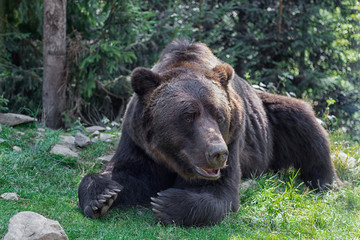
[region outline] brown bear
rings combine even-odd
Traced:
[[[137,68],[132,72],[131,84],[135,93],[128,105],[123,124],[120,142],[115,154],[102,173],[85,176],[80,184],[78,193],[80,207],[86,217],[98,218],[105,214],[111,206],[131,206],[151,203],[156,218],[166,224],[193,226],[201,226],[215,224],[222,220],[226,214],[239,209],[239,186],[241,178],[258,175],[271,169],[275,170],[292,167],[300,170],[300,175],[307,185],[315,189],[326,189],[337,177],[330,157],[329,144],[326,132],[317,122],[312,109],[307,103],[296,99],[271,94],[254,90],[249,84],[235,74],[232,67],[216,58],[206,44],[174,41],[165,48],[159,60],[152,69]]]

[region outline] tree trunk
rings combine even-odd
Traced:
[[[56,129],[64,126],[64,123],[62,113],[64,112],[66,105],[66,82],[65,75],[66,53],[66,0],[44,0],[43,36],[43,90],[42,95],[43,107],[42,120],[47,127]]]

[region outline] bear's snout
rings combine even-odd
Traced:
[[[206,154],[206,158],[209,165],[215,169],[224,167],[225,164],[228,158],[229,153],[226,145],[220,144],[214,144],[209,146],[207,151]]]

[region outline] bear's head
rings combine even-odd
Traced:
[[[236,121],[235,116],[239,117],[239,114],[234,114],[234,104],[231,100],[231,93],[229,89],[229,83],[234,76],[234,70],[227,64],[221,64],[212,69],[204,71],[195,67],[186,67],[176,68],[161,75],[145,68],[138,68],[133,71],[131,83],[134,91],[143,107],[142,122],[142,131],[137,132],[142,135],[136,138],[143,139],[142,146],[155,162],[165,164],[187,180],[196,179],[217,180],[221,175],[221,169],[226,168],[229,153],[228,148],[231,132],[231,122]]]

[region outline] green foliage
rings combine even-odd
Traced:
[[[86,1],[68,1],[68,15],[77,17],[68,18],[68,24],[73,29],[69,29],[70,43],[68,63],[69,69],[68,81],[72,83],[69,88],[71,105],[73,110],[69,115],[74,118],[81,116],[84,121],[101,124],[101,120],[105,116],[112,120],[119,120],[124,110],[124,106],[131,94],[131,90],[128,77],[133,69],[137,66],[148,66],[154,63],[160,51],[153,39],[158,39],[157,34],[165,35],[162,31],[163,23],[157,21],[156,13],[146,8],[138,1],[112,1],[102,2],[90,0]]]
[[[5,27],[5,32],[0,34],[0,93],[4,97],[9,100],[8,106],[11,111],[20,112],[25,108],[30,109],[35,112],[41,104],[41,95],[42,57],[41,48],[42,16],[42,0],[36,0],[32,1],[18,0],[13,1],[5,0],[5,15],[0,18]],[[34,14],[34,11],[38,12],[40,14]]]
[[[134,68],[140,66],[151,67],[156,61],[162,49],[174,38],[185,38],[191,41],[203,41],[223,60],[231,64],[239,75],[256,85],[264,84],[269,91],[305,99],[312,102],[319,117],[332,114],[338,119],[336,127],[343,126],[355,136],[360,136],[360,91],[359,87],[360,61],[358,50],[360,43],[360,2],[351,0],[339,1],[282,1],[278,0],[264,1],[235,0],[217,1],[183,1],[177,0],[161,1],[157,0],[145,1],[139,0],[125,1],[67,0],[67,28],[68,42],[66,78],[67,82],[68,109],[65,114],[71,123],[80,117],[85,123],[100,123],[105,116],[110,120],[120,120],[124,111],[124,107],[132,93],[129,81],[129,76]],[[35,112],[41,105],[41,84],[42,72],[41,39],[42,1],[5,0],[7,8],[4,18],[6,22],[6,33],[2,34],[4,49],[0,48],[0,90],[5,98],[9,99],[9,110],[14,111],[21,111],[24,106]],[[327,113],[327,101],[330,97],[336,101]],[[32,14],[34,10],[39,14]]]
[[[336,116],[332,115],[330,115],[330,106],[335,104],[337,102],[332,98],[330,96],[330,98],[326,100],[327,106],[323,115],[323,120],[326,125],[326,126],[330,127],[336,124],[337,123],[337,119]]]
[[[8,104],[8,100],[4,98],[1,96],[0,97],[0,112],[6,111],[9,109],[5,106]]]
[[[327,106],[326,100],[330,97],[337,101],[332,107],[330,114],[335,116],[340,120],[338,125],[345,126],[357,136],[359,132],[360,119],[358,118],[360,89],[359,87],[360,61],[359,55],[355,49],[359,47],[359,13],[360,5],[358,1],[323,1],[319,2],[307,1],[285,1],[281,8],[278,0],[268,1],[247,1],[227,1],[222,4],[215,5],[209,2],[204,2],[203,13],[212,12],[212,17],[206,14],[201,33],[201,39],[207,43],[222,59],[232,64],[238,74],[256,84],[260,82],[282,94],[294,93],[298,97],[309,99],[314,103],[315,110],[319,115],[323,114]]]

